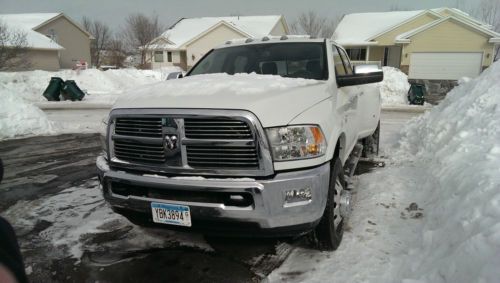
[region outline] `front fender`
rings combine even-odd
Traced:
[[[341,139],[342,131],[342,122],[334,107],[331,99],[326,99],[308,109],[290,121],[288,125],[307,124],[315,124],[320,126],[324,134],[327,141],[327,153],[321,157],[302,160],[281,162],[274,162],[274,166],[275,170],[287,170],[304,167],[311,167],[323,164],[331,160],[334,154],[336,145],[338,140]],[[344,164],[345,161],[345,155],[341,149],[339,157]]]

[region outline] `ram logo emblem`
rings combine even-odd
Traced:
[[[165,138],[165,148],[169,150],[175,150],[177,147],[178,146],[177,143],[178,140],[177,135],[166,135]]]

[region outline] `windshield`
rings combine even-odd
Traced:
[[[193,75],[217,73],[225,73],[229,74],[244,73],[252,73],[274,75],[278,75],[285,77],[325,80],[328,78],[328,73],[324,43],[319,42],[299,43],[281,43],[254,44],[215,49],[199,61],[192,69],[188,75]]]

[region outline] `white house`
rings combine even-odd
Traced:
[[[225,41],[237,38],[242,38],[261,37],[269,35],[284,35],[289,33],[288,26],[283,16],[279,15],[273,15],[269,16],[244,16],[220,17],[183,18],[158,37],[151,41],[146,48],[149,51],[147,55],[147,62],[150,62],[152,68],[160,68],[166,66],[178,66],[186,70],[194,65],[203,55],[216,46],[224,43]]]

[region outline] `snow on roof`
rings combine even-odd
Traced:
[[[11,29],[25,33],[26,33],[28,43],[28,47],[32,48],[47,49],[64,49],[64,48],[51,39],[46,36],[35,31],[33,29],[37,27],[43,23],[61,14],[59,13],[32,13],[28,14],[0,14],[0,22],[4,23]]]
[[[168,30],[161,35],[173,43],[163,45],[168,48],[179,48],[212,27],[222,22],[233,27],[244,34],[247,34],[252,37],[260,37],[269,35],[272,30],[281,19],[281,15],[273,15],[269,16],[245,16],[223,17],[212,17],[190,18],[181,19],[181,20]]]
[[[417,11],[401,11],[387,12],[365,13],[361,13],[349,14],[343,17],[342,21],[339,24],[334,33],[334,38],[340,45],[365,45],[370,43],[369,39],[374,36],[387,30],[423,12],[423,10],[419,10]]]

